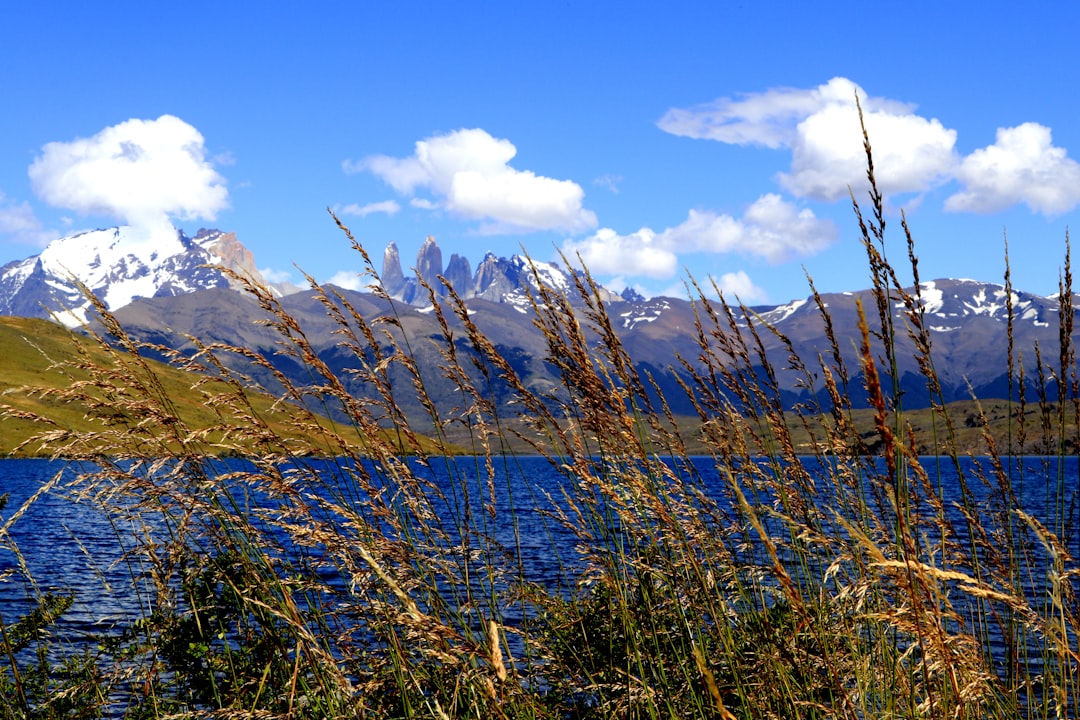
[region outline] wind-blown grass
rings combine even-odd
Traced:
[[[974,409],[988,453],[973,464],[964,459],[956,420],[941,400],[931,336],[923,318],[915,247],[905,219],[901,222],[913,292],[886,258],[886,214],[874,188],[868,217],[855,205],[876,303],[861,310],[859,364],[846,364],[823,301],[811,287],[826,326],[827,350],[814,359],[791,355],[782,369],[766,358],[762,336],[778,332],[738,305],[696,285],[698,356],[682,359],[686,393],[699,413],[700,437],[687,438],[653,378],[636,371],[588,274],[575,287],[579,304],[541,284],[531,308],[563,385],[548,396],[532,392],[475,324],[454,288],[426,288],[441,328],[439,373],[457,387],[453,407],[436,406],[424,388],[432,368],[417,367],[407,332],[393,316],[371,323],[334,290],[311,286],[355,361],[350,373],[369,390],[360,398],[318,357],[301,328],[263,287],[247,284],[281,337],[281,349],[310,369],[311,384],[298,386],[246,348],[209,345],[175,363],[206,377],[203,403],[219,420],[195,427],[183,416],[140,346],[99,306],[111,360],[83,363],[81,379],[55,398],[85,403],[95,422],[92,430],[53,428],[37,441],[91,466],[65,487],[75,500],[103,508],[132,533],[117,533],[146,611],[109,636],[89,642],[39,632],[54,627],[69,600],[31,591],[38,608],[21,620],[3,618],[0,716],[535,718],[955,718],[1074,717],[1080,695],[1077,647],[1075,477],[1050,476],[1046,512],[1036,517],[1019,504],[1025,466],[1003,453],[985,415]],[[1061,333],[1052,368],[1028,378],[1009,347],[1017,399],[1005,398],[1018,448],[1037,435],[1063,458],[1080,411],[1072,333],[1072,278],[1067,253],[1061,283]],[[549,497],[548,518],[574,541],[549,551],[565,558],[559,579],[542,585],[526,575],[512,494],[497,486],[516,457],[503,449],[510,434],[563,477],[563,495]],[[934,457],[920,456],[894,372],[899,337],[911,339],[931,397]],[[783,406],[775,374],[797,371],[827,402],[793,411]],[[282,393],[260,400],[224,359],[238,355],[276,374]],[[424,404],[429,439],[401,409],[405,395]],[[704,452],[720,486],[710,486],[687,448]],[[513,416],[491,399],[495,382],[514,394]],[[873,435],[857,430],[855,405],[870,405]],[[1033,422],[1020,386],[1044,388]],[[342,227],[365,263],[376,294],[380,280],[364,248]],[[279,407],[289,430],[267,422],[268,408]],[[214,456],[242,455],[246,464],[222,465]],[[942,482],[947,466],[960,477],[956,490]],[[472,456],[451,460],[462,436]],[[426,470],[437,467],[450,481],[436,484]],[[0,541],[17,553],[4,524]],[[29,581],[17,568],[4,581]]]

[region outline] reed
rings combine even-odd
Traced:
[[[1037,437],[1055,452],[1038,472],[999,446],[984,413],[976,413],[989,454],[965,459],[935,371],[935,354],[919,291],[918,259],[906,217],[901,222],[912,283],[903,282],[887,255],[886,217],[867,138],[869,212],[853,197],[876,303],[861,311],[858,363],[847,363],[812,279],[809,286],[826,327],[827,352],[801,359],[778,330],[694,279],[697,356],[680,359],[698,422],[691,438],[653,378],[636,370],[589,274],[580,275],[575,301],[538,281],[531,312],[562,384],[551,393],[534,393],[474,322],[454,288],[425,286],[441,331],[439,367],[420,367],[404,317],[364,318],[341,293],[310,283],[352,361],[344,377],[323,363],[300,326],[266,289],[240,278],[281,337],[280,351],[308,369],[311,382],[299,386],[249,349],[206,343],[189,357],[138,344],[99,303],[103,331],[92,341],[108,352],[71,360],[77,380],[51,398],[84,408],[93,429],[50,426],[35,439],[80,468],[42,489],[103,510],[111,518],[141,613],[95,638],[67,636],[60,622],[72,599],[45,592],[19,565],[0,581],[25,584],[31,610],[21,618],[0,618],[0,717],[519,718],[1074,718],[1079,697],[1076,481],[1064,471],[1080,406],[1072,323],[1072,279],[1066,244],[1056,365],[1027,376],[1013,346],[1011,286],[1006,268],[1009,333],[1010,440]],[[920,454],[898,384],[897,354],[912,347],[933,405],[933,458]],[[166,354],[189,373],[215,423],[191,425],[144,353]],[[543,506],[553,574],[542,583],[528,574],[536,539],[522,537],[518,505]],[[547,495],[505,483],[523,457],[507,449],[510,440],[545,459],[560,488]],[[777,383],[778,372],[796,372],[820,403],[787,409]],[[258,391],[236,369],[239,357],[276,377],[276,392]],[[1022,506],[1026,486],[1046,479],[1046,513],[1037,517]],[[388,299],[363,245],[340,226],[366,266],[374,292]],[[790,350],[785,367],[775,367],[762,339],[773,334]],[[429,386],[436,376],[456,389],[451,406],[434,401]],[[9,530],[37,495],[0,527],[0,543],[19,556]],[[855,429],[859,406],[872,408],[873,436]],[[1026,386],[1040,390],[1034,421],[1028,417]],[[495,394],[511,393],[517,410],[509,416]],[[704,448],[707,461],[690,458],[689,447]]]

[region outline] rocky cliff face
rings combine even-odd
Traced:
[[[473,291],[474,296],[497,302],[501,299],[524,287],[517,267],[509,260],[496,257],[493,253],[488,253],[477,269]]]
[[[423,278],[430,285],[434,286],[438,285],[437,277],[443,273],[442,253],[433,236],[428,236],[422,246],[418,254],[416,268],[418,275]]]
[[[193,240],[196,244],[201,245],[212,255],[216,257],[219,264],[241,275],[261,283],[265,281],[256,266],[253,253],[239,241],[234,232],[223,232],[216,230],[200,229]]]

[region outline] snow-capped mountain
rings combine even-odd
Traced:
[[[191,239],[178,229],[174,237],[146,236],[126,226],[82,233],[53,241],[38,255],[0,267],[0,314],[36,317],[54,317],[69,327],[87,322],[90,304],[75,281],[81,282],[112,310],[125,306],[137,298],[173,296],[208,288],[229,287],[235,283],[214,266],[223,266],[263,283],[251,253],[237,239],[234,233],[202,229]]]

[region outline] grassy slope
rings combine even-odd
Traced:
[[[116,367],[106,352],[87,339],[78,337],[59,325],[45,320],[14,317],[0,317],[0,406],[48,418],[58,427],[86,434],[103,431],[103,423],[90,417],[85,406],[77,402],[64,401],[58,397],[26,392],[25,387],[46,388],[62,391],[90,377],[89,372],[72,366],[87,360],[100,367]],[[206,392],[224,392],[223,383],[212,383],[196,389],[197,378],[192,374],[152,361],[146,363],[153,369],[177,414],[190,431],[202,430],[219,425],[230,416],[227,410],[215,410],[206,403]],[[0,410],[0,457],[10,455],[24,442],[50,428],[46,425],[18,417],[4,416]],[[270,399],[252,395],[251,400],[253,410],[269,424],[273,431],[284,438],[295,437],[296,431],[289,423],[289,413],[273,408]],[[36,441],[13,453],[17,456],[48,456],[54,452]],[[213,444],[221,436],[212,432],[206,439]],[[78,348],[80,341],[86,349],[87,359],[81,355]],[[320,424],[330,428],[329,421],[320,418]],[[336,432],[349,432],[339,426]]]
[[[1000,400],[950,402],[944,409],[952,421],[952,438],[941,414],[929,408],[904,409],[902,422],[914,433],[916,452],[925,455],[944,454],[951,447],[962,455],[986,455],[990,448],[986,437],[991,435],[998,453],[1018,453],[1020,449],[1019,404]],[[1065,429],[1065,448],[1076,447],[1076,424],[1071,404],[1062,420],[1057,416],[1057,406],[1051,403],[1041,407],[1031,402],[1024,409],[1026,427],[1023,436],[1023,452],[1030,454],[1053,454],[1059,451],[1057,427],[1063,422]],[[787,413],[787,422],[796,451],[807,455],[815,453],[815,440],[820,445],[826,436],[823,425],[834,423],[830,416],[808,416],[804,422],[793,413]],[[702,434],[702,422],[696,417],[679,416],[675,419],[688,455],[708,455],[712,450],[708,440]],[[858,409],[850,412],[851,423],[870,453],[875,452],[879,441],[875,427],[874,410]],[[512,431],[502,437],[504,448],[515,454],[531,454],[536,451],[514,433],[533,435],[523,422],[511,419],[503,421],[502,428]],[[463,430],[451,428],[448,439],[467,447],[470,441]],[[1051,413],[1046,419],[1049,430],[1044,431],[1043,411]],[[763,437],[770,437],[764,424],[758,428]],[[665,455],[666,449],[658,445],[653,447],[658,454]],[[761,447],[762,454],[769,454],[771,448]]]
[[[58,425],[81,431],[93,429],[82,408],[42,398],[34,398],[21,391],[21,387],[42,387],[65,388],[77,379],[86,379],[86,373],[74,375],[60,369],[55,364],[75,362],[78,356],[74,340],[70,332],[54,323],[37,319],[0,316],[0,403],[28,412],[40,414],[54,420]],[[0,453],[7,455],[21,443],[45,428],[29,420],[5,417],[0,425]]]

